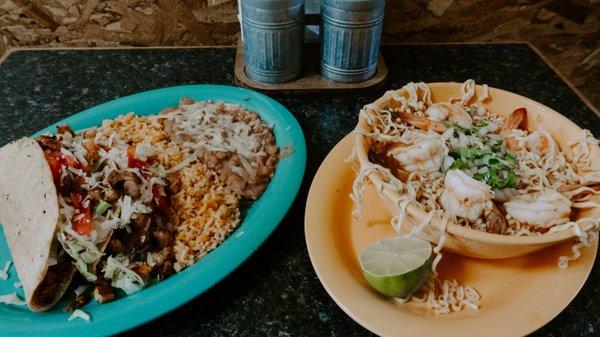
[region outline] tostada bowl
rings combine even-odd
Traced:
[[[449,223],[444,248],[455,253],[471,257],[493,259],[515,257],[531,253],[567,240],[577,237],[573,230],[568,230],[532,236],[513,236],[489,233],[452,223]],[[561,114],[544,105],[522,96],[503,90],[489,87],[489,97],[483,104],[489,111],[506,117],[517,108],[526,108],[528,112],[526,128],[532,131],[542,129],[550,133],[563,152],[568,156],[571,154],[567,144],[580,136],[583,130]],[[368,179],[375,187],[381,200],[392,214],[397,214],[400,196],[397,192],[383,188],[383,181],[380,173],[374,172],[368,175]],[[448,101],[461,96],[461,82],[427,83],[431,91],[432,102]],[[371,146],[370,139],[358,132],[354,132],[354,148],[358,164],[362,167],[370,163],[368,154]],[[415,205],[408,205],[406,212],[407,216],[405,220],[404,228],[409,228],[422,222],[427,214]],[[435,219],[418,236],[433,243],[437,243],[441,235],[438,225],[441,220]],[[387,92],[373,103],[380,109],[388,108],[393,99],[391,93]],[[600,148],[596,146],[590,149],[593,170],[600,168]],[[596,208],[579,212],[574,220],[584,217],[599,217],[600,209]],[[367,128],[367,124],[362,115],[359,119],[357,128]],[[477,85],[475,95],[482,95],[483,86]],[[588,230],[594,225],[587,223],[581,226],[582,231]],[[408,97],[404,89],[397,89],[396,94]],[[596,195],[591,201],[600,202],[600,195]]]

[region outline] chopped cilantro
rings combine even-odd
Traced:
[[[507,152],[504,157],[504,160],[512,164],[516,163],[515,162],[515,156],[511,153],[509,153]]]
[[[461,159],[457,159],[452,162],[448,169],[466,169],[469,167],[467,162],[466,162]]]
[[[487,147],[482,148],[474,147],[469,148],[467,147],[459,147],[461,148],[457,148],[454,152],[454,153],[459,156],[457,157],[464,160],[481,159],[485,156],[487,155],[491,155],[494,153]]]
[[[503,187],[506,188],[510,187],[512,188],[517,186],[518,180],[518,179],[514,171],[510,170],[511,171],[507,171],[507,177],[505,178],[505,182]]]
[[[518,182],[518,178],[513,170],[515,159],[514,155],[509,153],[503,154],[498,150],[494,150],[487,146],[483,147],[459,147],[449,154],[455,159],[448,169],[459,169],[463,170],[471,168],[475,168],[478,172],[473,175],[474,179],[485,182],[494,189],[499,189],[516,186]],[[501,146],[504,141],[500,140],[493,145]]]
[[[504,140],[502,139],[498,139],[491,147],[492,151],[495,152],[501,152],[502,150],[502,146],[504,142]]]

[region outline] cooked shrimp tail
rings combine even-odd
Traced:
[[[501,133],[506,133],[518,129],[523,129],[527,116],[527,112],[526,108],[519,108],[514,110],[511,114],[505,121],[501,128]],[[514,137],[508,137],[505,139],[507,148],[513,151],[519,151],[520,147],[517,141]]]
[[[562,194],[554,190],[548,189],[540,192],[518,196],[503,204],[509,216],[520,222],[525,223],[540,228],[548,228],[558,224],[567,222],[571,213],[572,202]]]
[[[501,132],[510,131],[516,129],[524,129],[524,125],[523,125],[526,120],[527,112],[526,108],[519,108],[514,110],[511,114],[505,121],[501,128]]]
[[[439,103],[434,103],[427,109],[426,113],[431,119],[441,121],[447,120],[451,123],[455,124],[465,129],[469,129],[473,126],[473,121],[471,116],[464,108],[459,105],[445,102],[441,102]]]
[[[409,124],[422,130],[429,130],[441,133],[445,132],[447,128],[442,122],[438,121],[430,120],[426,118],[419,117],[410,113],[400,112],[398,115],[400,120]]]

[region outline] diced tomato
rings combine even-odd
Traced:
[[[83,199],[81,195],[80,194],[75,192],[71,192],[70,195],[71,201],[71,205],[75,208],[79,210],[83,209],[82,208],[82,203]]]
[[[129,158],[128,161],[128,167],[131,168],[137,168],[144,169],[147,167],[147,163],[144,161],[133,158]]]
[[[45,156],[48,163],[51,169],[52,173],[55,183],[59,183],[62,170],[62,166],[65,165],[75,169],[82,169],[87,172],[89,172],[89,168],[81,164],[75,157],[62,155],[60,151],[54,151],[52,152],[45,152]]]
[[[75,158],[70,156],[64,156],[62,157],[67,166],[71,167],[75,169],[80,169],[82,168],[82,164]]]
[[[148,163],[142,160],[137,159],[135,158],[135,154],[136,146],[131,144],[128,148],[127,152],[128,158],[128,167],[131,168],[135,168],[144,169],[147,167]]]
[[[91,232],[92,228],[91,219],[91,211],[89,207],[83,209],[80,214],[83,214],[83,217],[75,221],[74,221],[72,225],[74,230],[78,233],[82,235],[87,235]]]
[[[47,161],[50,167],[53,178],[55,183],[58,183],[60,179],[61,173],[61,156],[60,152],[56,151],[52,152],[46,152],[45,155]]]
[[[154,199],[155,202],[159,210],[163,213],[167,211],[170,206],[169,200],[167,196],[163,194],[163,189],[160,185],[156,184],[155,183],[152,187],[152,192]]]
[[[88,174],[91,174],[92,173],[92,169],[94,169],[89,165],[83,165],[82,163],[82,171],[83,171]]]
[[[80,194],[75,192],[70,193],[71,204],[74,208],[78,210],[77,214],[73,217],[78,219],[73,221],[72,225],[74,230],[78,233],[82,235],[87,235],[91,232],[92,228],[92,222],[91,211],[90,207],[83,207],[83,201],[84,197]],[[80,216],[83,215],[83,217]]]
[[[85,178],[81,176],[75,176],[74,178],[76,182],[80,185],[86,184],[85,183]]]

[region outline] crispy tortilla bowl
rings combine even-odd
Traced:
[[[568,230],[532,236],[512,236],[488,233],[449,222],[444,248],[461,255],[479,258],[495,259],[516,257],[534,252],[550,246],[577,237],[572,230]],[[550,133],[561,149],[569,157],[571,154],[567,143],[576,139],[583,130],[568,119],[552,109],[532,100],[510,92],[489,87],[489,98],[482,104],[491,112],[507,116],[516,109],[523,107],[528,110],[527,127],[530,130],[542,129]],[[383,179],[379,173],[373,172],[368,175],[368,179],[375,187],[381,200],[392,214],[397,214],[400,196],[397,192],[383,188]],[[461,83],[445,82],[441,83],[428,83],[431,93],[432,102],[448,101],[461,96]],[[358,132],[354,132],[354,147],[358,164],[362,167],[370,163],[368,154],[371,146],[369,138]],[[427,214],[414,205],[408,205],[406,212],[407,216],[403,228],[409,228],[423,222]],[[437,243],[441,234],[438,228],[441,219],[435,218],[418,236],[433,243]],[[382,110],[395,103],[389,91],[373,103]],[[600,169],[600,149],[596,146],[590,149],[593,169]],[[593,216],[597,217],[600,210],[596,208],[578,212],[576,219]],[[366,129],[368,124],[361,115],[358,122],[358,127]],[[477,84],[476,91],[477,96],[482,94],[483,87]],[[580,227],[585,231],[591,228],[593,224],[588,223]],[[398,94],[408,98],[408,94],[402,89],[398,89]],[[591,201],[600,202],[600,195],[596,195]]]

